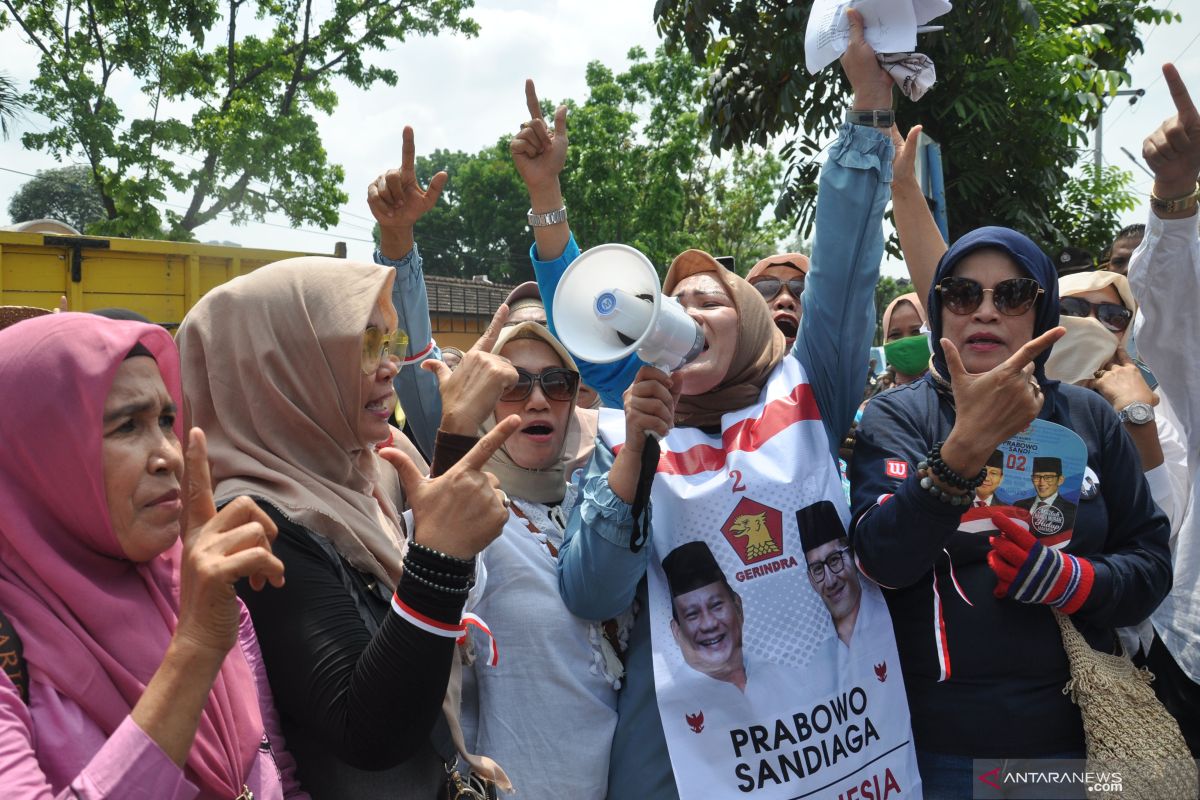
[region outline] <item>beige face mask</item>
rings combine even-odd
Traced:
[[[1094,378],[1094,372],[1112,359],[1119,345],[1119,339],[1095,318],[1062,316],[1058,323],[1067,330],[1066,335],[1053,345],[1053,349],[1045,367],[1045,374],[1051,379],[1072,384]]]

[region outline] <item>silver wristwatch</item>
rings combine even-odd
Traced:
[[[1134,402],[1119,411],[1118,415],[1121,422],[1136,425],[1143,425],[1149,423],[1155,419],[1154,411],[1152,406],[1146,403],[1138,402]]]
[[[530,227],[545,227],[566,222],[567,220],[567,211],[565,205],[556,210],[540,214],[536,213],[530,208],[527,214],[528,223]]]

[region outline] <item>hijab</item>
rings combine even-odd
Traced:
[[[923,324],[927,324],[928,320],[924,309],[919,300],[918,295],[914,292],[904,294],[900,295],[893,299],[886,308],[882,316],[882,330],[885,341],[890,327],[891,318],[902,303],[908,303],[914,308],[920,320]]]
[[[362,337],[373,308],[390,288],[395,272],[382,266],[321,257],[302,257],[275,262],[219,286],[203,297],[186,316],[177,334],[193,422],[205,430],[218,505],[243,494],[269,501],[292,521],[329,540],[349,563],[394,588],[402,570],[402,525],[395,507],[400,498],[398,478],[359,431]]]
[[[1014,261],[1020,271],[1036,280],[1045,291],[1040,295],[1032,311],[1035,315],[1033,337],[1036,338],[1059,324],[1058,279],[1053,263],[1035,243],[1023,234],[1008,228],[990,226],[974,230],[959,238],[942,256],[937,266],[927,305],[933,355],[932,364],[935,373],[949,384],[949,375],[941,342],[943,333],[941,296],[936,287],[944,277],[948,277],[965,257],[978,250],[989,249],[1004,253]],[[1034,360],[1036,377],[1046,394],[1046,401],[1043,412],[1053,407],[1051,393],[1046,390],[1055,388],[1058,382],[1048,379],[1045,373],[1045,364],[1052,351],[1048,348]]]
[[[103,409],[118,369],[128,354],[140,345],[155,359],[165,386],[178,407],[182,407],[178,355],[170,335],[160,327],[132,322],[116,322],[88,314],[66,312],[29,320],[0,333],[0,498],[0,608],[15,620],[23,641],[25,656],[39,677],[76,704],[108,737],[122,724],[159,667],[179,621],[178,579],[183,549],[178,539],[166,552],[143,564],[128,561],[111,525],[103,469]],[[235,646],[227,655],[211,689],[185,766],[188,778],[199,785],[205,797],[232,797],[240,793],[263,736],[263,724],[252,672],[240,647]],[[182,413],[174,424],[176,436],[183,437]]]
[[[748,406],[757,400],[768,377],[785,355],[785,339],[772,320],[769,308],[762,296],[747,280],[724,268],[708,253],[692,248],[676,257],[668,270],[663,286],[663,294],[671,295],[681,280],[696,274],[709,273],[725,288],[738,314],[738,339],[728,372],[718,385],[702,395],[680,397],[676,405],[676,424],[705,427],[719,424],[722,415]]]
[[[1060,322],[1067,331],[1066,335],[1056,343],[1046,368],[1047,374],[1053,378],[1068,383],[1075,383],[1093,378],[1095,372],[1110,361],[1120,346],[1120,338],[1094,317],[1076,317],[1063,315]],[[1117,273],[1102,271],[1074,273],[1059,279],[1059,298],[1101,290],[1111,285],[1117,293],[1121,303],[1135,315],[1137,311],[1137,303],[1127,278]]]
[[[580,447],[590,446],[595,429],[594,416],[590,427],[579,423],[580,411],[572,400],[564,442],[553,464],[543,469],[529,469],[519,466],[512,458],[505,446],[501,446],[491,457],[483,470],[498,477],[502,490],[516,498],[543,504],[557,504],[563,500],[566,488],[568,465],[577,461]],[[562,366],[578,372],[576,364],[564,346],[540,323],[529,321],[503,328],[491,352],[498,355],[508,343],[515,340],[528,339],[544,342],[555,352]],[[483,426],[484,433],[494,427],[497,421],[493,415]]]
[[[781,266],[789,267],[798,271],[803,275],[807,275],[810,267],[810,260],[807,255],[800,253],[784,253],[767,256],[756,263],[746,276],[746,280],[750,281],[772,267]]]

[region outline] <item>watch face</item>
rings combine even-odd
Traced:
[[[1127,410],[1127,415],[1130,421],[1136,424],[1144,424],[1150,421],[1153,417],[1153,412],[1146,404],[1138,403],[1130,406]]]

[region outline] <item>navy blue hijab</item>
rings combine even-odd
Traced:
[[[928,322],[932,335],[933,364],[939,374],[949,380],[950,375],[940,341],[943,334],[941,297],[936,287],[941,280],[950,275],[961,260],[973,252],[984,249],[998,250],[1009,256],[1026,275],[1035,279],[1045,291],[1039,298],[1034,308],[1035,315],[1033,338],[1059,325],[1059,301],[1057,272],[1050,258],[1031,240],[1023,234],[1008,228],[991,226],[976,229],[961,237],[943,255],[938,264],[928,299]],[[1049,380],[1044,373],[1044,367],[1052,348],[1048,348],[1035,359],[1035,375],[1044,390],[1057,386],[1058,381]]]

